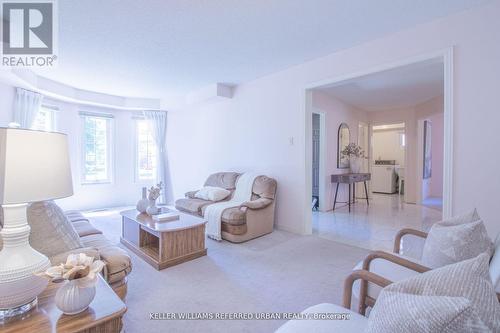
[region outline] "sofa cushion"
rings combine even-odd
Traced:
[[[218,172],[220,173],[215,173],[209,176],[205,182],[204,186],[208,186],[219,187],[229,190],[234,190],[236,186],[236,182],[240,174],[235,172]]]
[[[450,219],[435,223],[431,228],[426,239],[423,250],[422,261],[425,266],[432,268],[440,267],[475,257],[481,253],[486,253],[491,256],[493,252],[493,244],[488,235],[484,224],[475,210],[472,212]]]
[[[193,214],[202,215],[202,210],[205,206],[213,203],[213,202],[200,199],[196,199],[181,198],[183,199],[179,199],[175,202],[175,206],[178,210]]]
[[[232,192],[228,190],[220,187],[207,186],[204,186],[203,188],[196,192],[195,197],[196,198],[209,201],[217,202],[226,199],[231,193]]]
[[[73,223],[79,221],[89,221],[81,212],[73,210],[69,210],[71,211],[65,211],[64,213],[68,220]]]
[[[225,232],[230,234],[233,235],[243,235],[247,233],[247,224],[234,225],[226,223],[227,222],[221,222],[221,232]]]
[[[96,259],[100,259],[100,255],[98,249],[97,249],[93,247],[82,247],[84,248],[80,248],[76,249],[63,253],[58,254],[51,257],[49,259],[52,265],[58,265],[62,263],[66,263],[67,257],[71,254],[76,254],[83,253],[87,255],[88,256],[93,257]]]
[[[235,208],[229,208],[224,210],[221,218],[222,222],[225,222],[231,225],[241,225],[246,223],[246,213],[238,207],[233,207]]]
[[[80,220],[76,222],[71,223],[80,237],[82,237],[95,234],[102,234],[102,232],[94,227],[90,222],[84,220]]]
[[[31,203],[27,210],[27,216],[28,222],[31,228],[30,237],[30,244],[33,248],[49,257],[83,247],[79,237],[76,231],[72,225],[68,220],[61,209],[52,201]],[[0,242],[0,250],[2,245]]]
[[[132,269],[131,261],[129,255],[121,248],[115,245],[101,234],[97,234],[93,235],[85,236],[81,238],[82,242],[88,247],[98,248],[101,259],[105,261],[106,265],[104,274],[107,280],[110,284],[121,280],[127,276]]]
[[[390,285],[384,288],[376,302],[370,315],[368,332],[474,332],[497,331],[500,326],[500,306],[489,276],[489,256],[483,253],[476,257],[429,271]]]
[[[323,303],[308,308],[301,313],[306,314],[334,314],[345,315],[349,317],[349,319],[325,320],[311,319],[307,320],[303,319],[297,320],[291,320],[287,322],[275,331],[277,333],[323,333],[339,332],[346,333],[355,333],[364,332],[367,326],[368,320],[367,318],[359,314],[335,304]]]

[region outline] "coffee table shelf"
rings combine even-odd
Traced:
[[[155,222],[151,217],[146,214],[141,214],[135,210],[128,210],[121,213],[122,217],[122,232],[121,243],[155,268],[159,270],[175,265],[206,255],[208,250],[205,247],[205,224],[207,223],[204,219],[180,212],[179,220],[164,222]]]

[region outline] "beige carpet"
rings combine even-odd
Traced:
[[[276,231],[272,234],[241,244],[234,244],[224,241],[220,243],[207,239],[208,256],[160,271],[156,270],[132,253],[133,270],[129,278],[129,289],[126,302],[128,310],[124,320],[125,333],[150,332],[272,332],[281,325],[284,321],[259,321],[203,321],[199,320],[187,321],[156,321],[148,319],[150,312],[186,312],[190,313],[203,312],[247,312],[251,313],[272,312],[299,312],[309,306],[324,302],[341,303],[343,281],[354,265],[367,254],[366,250],[341,244],[314,236],[300,236],[281,231]],[[121,220],[117,212],[102,212],[91,215],[92,222],[110,238],[118,242],[121,231]]]

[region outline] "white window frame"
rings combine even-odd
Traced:
[[[39,112],[42,112],[47,111],[51,113],[51,116],[50,129],[39,129],[34,127],[35,123],[31,128],[31,129],[51,132],[56,132],[58,129],[58,117],[59,109],[55,106],[50,105],[46,104],[42,104],[40,108]],[[37,116],[38,118],[38,113]]]
[[[136,183],[155,183],[158,176],[155,173],[152,178],[140,178],[139,173],[139,140],[138,125],[140,121],[146,121],[145,117],[137,116],[133,117],[134,121],[134,134],[135,132],[134,141],[134,178]],[[158,151],[156,154],[156,168],[158,168]],[[156,172],[157,174],[157,169]]]
[[[79,146],[81,150],[80,157],[81,155],[80,168],[80,176],[82,185],[104,184],[112,184],[114,175],[114,119],[113,115],[101,113],[86,112],[82,111],[80,114],[80,124],[81,131],[80,135],[81,141]],[[107,141],[107,152],[106,156],[107,168],[107,175],[106,179],[98,180],[89,180],[85,179],[85,118],[87,117],[102,118],[107,120],[107,129],[106,131],[108,140]]]

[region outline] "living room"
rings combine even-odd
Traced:
[[[429,313],[410,314],[404,298],[391,295],[404,292],[412,280],[425,280],[437,290],[430,304],[449,316],[434,322],[430,315],[427,326],[414,325],[415,332],[500,330],[500,306],[496,300],[500,254],[493,250],[499,229],[494,189],[500,187],[500,178],[495,176],[499,157],[491,151],[498,122],[497,101],[500,71],[499,1],[385,1],[375,4],[364,1],[267,2],[101,1],[37,1],[38,7],[7,0],[2,1],[2,57],[6,58],[0,70],[0,197],[4,213],[0,234],[4,245],[0,255],[0,332],[86,331],[127,332],[196,331],[295,332],[320,330],[399,332]],[[397,254],[377,248],[347,245],[313,234],[311,210],[311,90],[322,85],[436,57],[444,59],[444,165],[446,206],[443,210],[443,220],[430,229],[421,260],[404,256],[415,247],[414,237],[427,237],[427,229],[389,235]],[[446,237],[435,234],[449,223],[459,231],[452,246],[460,258],[429,262],[429,251],[447,252],[430,245],[438,239],[444,244]],[[436,282],[441,273],[454,278],[460,292]],[[30,54],[56,63],[25,67]],[[24,43],[17,22],[26,22],[27,40],[35,40],[36,48]],[[452,321],[458,308],[467,310],[471,320]],[[310,319],[310,313],[329,313],[328,320]],[[463,277],[484,289],[478,297]],[[474,225],[467,233],[455,225]],[[344,320],[332,319],[333,314],[344,314]],[[412,289],[405,298],[422,292]],[[35,269],[27,260],[39,260]],[[80,297],[68,296],[77,289]]]

